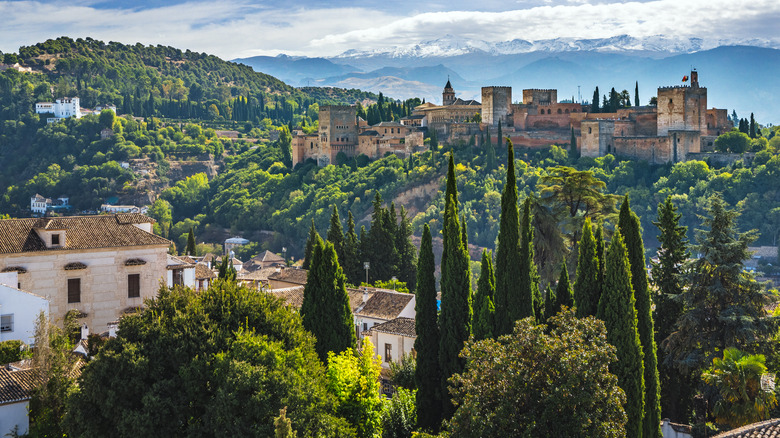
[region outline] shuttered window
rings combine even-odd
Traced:
[[[80,301],[81,288],[80,285],[80,278],[75,278],[71,279],[68,279],[68,303],[79,303]]]
[[[128,274],[128,298],[133,298],[140,297],[140,274]]]

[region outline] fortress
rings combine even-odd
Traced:
[[[689,154],[712,150],[715,138],[733,127],[725,109],[707,109],[707,89],[698,84],[698,71],[690,73],[690,86],[658,87],[657,105],[626,107],[611,113],[591,113],[589,105],[570,102],[558,102],[556,89],[524,89],[521,103],[512,103],[512,87],[489,86],[481,88],[482,102],[457,98],[449,79],[442,92],[442,105],[425,103],[415,108],[412,114],[398,122],[385,122],[372,126],[356,116],[355,106],[323,106],[319,109],[319,134],[296,133],[293,142],[293,161],[297,163],[313,157],[322,166],[336,161],[337,156],[341,151],[348,157],[364,154],[371,158],[378,158],[389,152],[404,156],[414,151],[424,150],[424,132],[435,131],[440,140],[452,142],[495,138],[500,124],[503,136],[509,136],[516,146],[532,148],[546,147],[552,144],[569,145],[573,131],[581,157],[599,157],[607,154],[644,160],[654,165],[687,160]]]

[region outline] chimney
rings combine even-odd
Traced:
[[[89,335],[89,330],[87,325],[85,324],[84,324],[81,329],[81,339],[83,340],[87,340]]]
[[[366,303],[369,298],[369,296],[367,288],[364,288],[363,295],[363,299],[362,297],[363,303]]]

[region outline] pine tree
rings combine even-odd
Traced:
[[[520,264],[520,222],[517,201],[518,196],[515,172],[514,151],[512,141],[507,141],[507,178],[502,195],[500,226],[497,241],[495,268],[496,277],[495,308],[495,328],[492,335],[497,336],[511,333],[514,326],[513,313],[510,307],[518,304],[522,293],[515,275],[517,268]]]
[[[610,365],[610,371],[618,377],[618,385],[626,392],[625,410],[627,415],[626,436],[642,438],[643,429],[645,390],[643,356],[637,325],[637,315],[632,287],[631,272],[628,256],[620,231],[616,229],[606,255],[606,267],[604,291],[599,302],[598,318],[604,321],[607,332],[607,341],[616,348],[618,361]]]
[[[665,339],[675,330],[675,325],[683,310],[682,302],[675,298],[683,292],[683,267],[690,254],[687,248],[688,243],[686,237],[687,227],[680,225],[681,214],[677,213],[677,208],[672,202],[670,194],[658,207],[658,220],[654,223],[659,229],[658,239],[660,246],[658,253],[658,262],[652,262],[652,281],[658,291],[655,300],[656,345],[660,346]],[[659,379],[661,383],[661,404],[664,415],[674,421],[686,421],[692,414],[693,383],[687,374],[682,373],[665,360],[667,355],[663,348],[658,348],[657,353],[659,368]]]
[[[345,256],[345,243],[344,239],[343,228],[340,222],[340,217],[335,204],[332,208],[332,213],[330,221],[330,226],[327,233],[327,241],[333,244],[334,248],[335,248],[340,265],[345,266],[346,259]]]
[[[406,209],[402,206],[400,212],[400,222],[397,228],[396,237],[396,247],[399,253],[398,278],[400,281],[405,282],[409,290],[414,292],[416,287],[417,253],[416,249],[411,239],[413,231],[411,224],[407,216]]]
[[[495,292],[495,277],[492,260],[492,254],[487,250],[483,250],[480,275],[474,301],[474,321],[472,325],[474,336],[476,340],[488,339],[493,337],[495,310],[493,300]]]
[[[597,113],[601,112],[599,106],[600,99],[600,95],[598,86],[596,86],[593,96],[591,104],[591,111],[589,111],[593,113]]]
[[[557,305],[557,298],[555,292],[552,287],[552,285],[548,283],[545,290],[544,313],[543,318],[545,323],[550,317],[555,315],[558,312],[559,308]]]
[[[555,309],[555,313],[559,312],[562,306],[569,308],[574,307],[574,301],[573,292],[570,284],[567,267],[564,262],[561,267],[561,271],[557,285],[555,294],[557,299]]]
[[[638,81],[636,81],[635,86],[634,107],[635,106],[640,106],[639,93],[638,85]]]
[[[578,259],[576,273],[576,280],[574,286],[574,299],[577,308],[576,313],[577,317],[593,316],[597,313],[599,300],[601,296],[601,289],[602,285],[599,281],[599,259],[597,253],[597,241],[593,236],[590,218],[586,218],[583,226],[582,237],[578,246]]]
[[[344,258],[343,267],[348,283],[355,285],[359,285],[363,276],[362,265],[360,258],[359,240],[355,230],[354,218],[351,211],[348,214],[348,226],[347,231],[344,237]]]
[[[729,210],[720,195],[712,195],[703,224],[703,229],[697,233],[696,240],[700,244],[692,248],[702,256],[690,262],[684,284],[688,285],[681,295],[684,305],[684,310],[677,323],[677,330],[669,336],[665,347],[678,368],[685,372],[698,371],[712,363],[712,359],[726,348],[733,347],[753,353],[764,351],[777,329],[776,319],[769,315],[765,307],[772,299],[770,293],[763,288],[752,275],[744,271],[744,260],[751,258],[747,247],[757,237],[751,232],[739,233],[736,222],[739,213],[734,210]]]
[[[304,295],[300,313],[304,327],[313,334],[316,339],[315,348],[321,360],[326,361],[328,352],[338,353],[355,347],[356,338],[353,318],[348,295],[346,289],[346,281],[342,269],[339,265],[335,249],[332,243],[323,241],[320,237],[316,235],[310,266],[304,291]]]
[[[302,266],[303,269],[310,269],[310,262],[313,252],[314,246],[318,238],[322,239],[317,232],[316,227],[315,229],[314,219],[312,218],[308,237],[305,249],[304,258]]]
[[[447,222],[444,227],[446,233],[444,237],[445,241],[445,251],[450,251],[446,258],[446,264],[442,264],[441,284],[440,343],[439,358],[441,373],[442,409],[444,418],[449,418],[455,412],[448,389],[449,379],[452,375],[463,371],[466,362],[458,355],[471,334],[472,311],[471,306],[471,284],[468,253],[462,241],[462,231],[455,208],[456,202],[453,195],[449,197],[448,210],[445,215]]]
[[[534,230],[531,224],[530,202],[532,198],[528,197],[524,203],[521,227],[520,256],[520,261],[518,281],[521,294],[519,302],[514,306],[510,305],[510,317],[513,322],[526,317],[538,317],[538,322],[541,322],[544,308],[544,304],[539,287],[539,277],[534,260]],[[517,313],[511,314],[513,308]]]
[[[436,294],[435,265],[430,228],[426,223],[423,230],[417,268],[417,285],[415,310],[416,314],[415,323],[417,336],[415,340],[414,347],[417,354],[416,358],[415,379],[417,388],[416,401],[418,425],[423,430],[437,431],[441,422],[441,412],[442,408],[439,357],[440,338],[439,333]]]
[[[190,231],[189,229],[187,244],[185,252],[186,255],[195,255],[196,253],[196,244],[194,235],[194,231],[192,227],[190,227]]]
[[[641,234],[639,218],[631,211],[627,195],[621,207],[618,224],[621,234],[625,240],[630,267],[638,320],[638,330],[643,351],[644,359],[645,405],[645,416],[643,422],[643,438],[657,438],[661,436],[660,423],[661,419],[660,404],[660,388],[656,348],[652,315],[652,302],[648,285],[647,271],[644,254],[644,246]]]

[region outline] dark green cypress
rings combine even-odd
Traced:
[[[396,226],[395,219],[390,217],[391,213],[386,208],[382,207],[382,199],[378,192],[376,192],[373,204],[374,210],[372,214],[372,221],[368,236],[367,253],[365,253],[370,264],[371,276],[373,280],[387,281],[397,273],[398,253],[395,246],[395,232]]]
[[[595,235],[596,245],[596,254],[598,258],[599,262],[598,269],[598,284],[603,285],[604,278],[605,272],[605,244],[603,224],[599,223],[597,226]]]
[[[313,252],[314,246],[318,238],[322,239],[317,232],[316,227],[315,229],[314,219],[312,218],[308,237],[305,249],[304,258],[302,266],[303,269],[310,269],[310,262]]]
[[[516,275],[520,262],[520,221],[517,203],[518,193],[515,173],[514,152],[512,141],[507,141],[507,178],[502,195],[500,226],[498,233],[495,266],[496,279],[495,306],[495,328],[493,332],[494,336],[498,336],[511,333],[515,324],[510,313],[511,306],[516,304],[520,299],[521,291]]]
[[[328,352],[339,353],[346,350],[355,348],[356,337],[353,318],[348,295],[346,289],[346,281],[342,269],[339,265],[335,249],[331,242],[323,242],[321,238],[317,236],[305,287],[301,313],[303,324],[316,338],[315,348],[321,360],[326,362]]]
[[[557,305],[557,298],[551,284],[547,284],[545,291],[545,308],[543,317],[545,322],[552,316],[553,316],[559,311],[559,307]]]
[[[472,325],[475,339],[480,340],[493,337],[495,310],[493,300],[495,292],[495,275],[493,267],[492,256],[491,252],[483,249],[481,265],[481,271],[478,283],[478,288],[475,295],[474,304],[474,321]]]
[[[599,113],[600,111],[599,105],[600,99],[600,95],[598,86],[597,86],[594,91],[594,92],[591,104],[591,108],[590,112],[593,113]]]
[[[497,148],[501,148],[503,144],[503,140],[502,125],[500,120],[498,121],[497,134]]]
[[[578,155],[577,142],[573,126],[572,126],[571,130],[570,145],[570,154],[572,158],[576,158]]]
[[[757,137],[757,125],[753,113],[751,113],[749,125],[749,135],[752,139]]]
[[[355,230],[354,218],[351,211],[348,214],[348,224],[347,231],[344,237],[344,258],[343,267],[348,283],[355,285],[360,285],[362,274],[362,264],[359,258],[360,254],[359,244],[359,240]]]
[[[417,388],[416,400],[418,427],[424,430],[436,432],[441,424],[441,412],[442,408],[439,357],[440,338],[437,320],[438,314],[436,296],[435,265],[430,228],[426,223],[423,230],[417,268],[417,286],[415,310],[416,314],[415,323],[417,337],[414,344],[416,355],[415,379]]]
[[[442,271],[446,265],[447,257],[451,254],[453,250],[449,249],[447,238],[446,240],[448,221],[448,216],[451,204],[453,207],[454,214],[458,216],[457,186],[457,182],[455,172],[454,153],[450,152],[449,158],[445,192],[445,206],[444,215],[442,221],[442,226],[443,248],[441,263]],[[460,227],[456,232],[460,233]]]
[[[413,231],[405,208],[402,206],[400,212],[400,222],[397,228],[396,245],[399,254],[398,279],[406,284],[410,291],[414,292],[416,287],[417,253],[416,249],[411,239]]]
[[[344,267],[346,261],[345,254],[345,247],[343,228],[340,222],[340,217],[335,204],[332,208],[332,213],[330,221],[330,225],[327,234],[327,241],[332,243],[336,251],[339,262]]]
[[[638,321],[638,330],[644,356],[645,406],[645,415],[643,423],[643,438],[657,438],[661,436],[660,423],[661,419],[660,406],[660,387],[658,371],[657,356],[652,315],[652,302],[649,289],[644,253],[644,247],[640,229],[639,219],[630,208],[628,195],[621,206],[618,225],[621,233],[624,237],[632,276],[632,287],[634,292]]]
[[[610,366],[610,371],[618,377],[618,385],[626,392],[625,410],[627,415],[626,436],[643,438],[644,398],[645,392],[643,354],[637,326],[637,315],[632,287],[631,270],[625,245],[619,230],[616,229],[606,255],[606,269],[603,293],[599,302],[598,318],[604,321],[607,332],[607,341],[615,347],[618,360]]]
[[[472,311],[471,306],[471,285],[467,251],[462,241],[462,232],[455,209],[456,202],[451,195],[448,205],[448,210],[445,215],[447,222],[444,227],[446,233],[444,237],[445,241],[445,250],[450,251],[446,258],[446,264],[442,265],[441,288],[440,339],[439,361],[441,370],[442,410],[444,418],[449,418],[455,412],[448,389],[448,380],[453,375],[462,372],[465,366],[465,361],[458,355],[471,334]]]
[[[557,285],[555,294],[557,299],[556,304],[556,314],[563,306],[570,308],[574,307],[574,301],[573,292],[570,284],[567,267],[564,262],[561,267],[561,271]]]
[[[635,106],[640,106],[639,93],[638,85],[638,81],[636,81],[635,86],[635,94],[634,98]]]
[[[597,253],[597,242],[592,233],[592,228],[590,218],[586,218],[583,226],[582,237],[578,246],[578,259],[576,273],[576,280],[574,286],[574,299],[577,308],[576,313],[577,317],[594,316],[597,312],[602,286],[599,282],[599,259]]]
[[[520,292],[517,302],[509,302],[509,313],[512,324],[519,319],[539,316],[540,321],[544,305],[539,288],[539,276],[534,262],[533,229],[531,225],[530,205],[531,197],[525,199],[523,210],[523,216],[521,224],[520,261],[517,280]]]
[[[355,284],[360,284],[365,281],[365,282],[370,283],[370,269],[368,273],[364,272],[364,262],[370,261],[370,255],[371,251],[369,239],[365,226],[361,226],[359,245],[359,255],[358,264],[361,271],[360,274],[360,281]]]
[[[190,227],[187,244],[185,252],[186,255],[195,255],[196,253],[196,244],[194,235],[194,231],[192,227]]]

